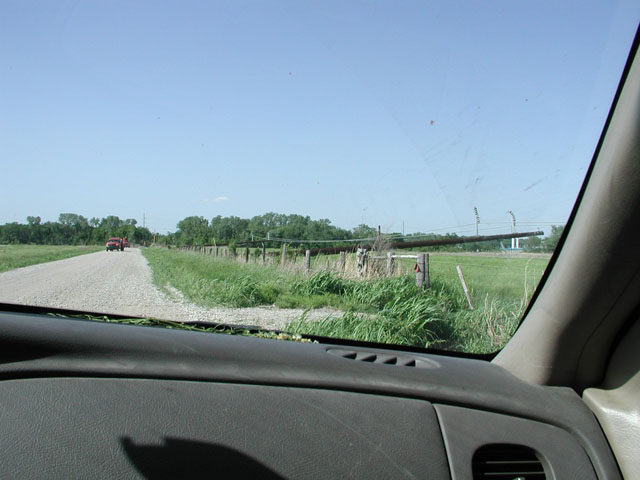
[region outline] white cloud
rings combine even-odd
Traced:
[[[202,201],[204,203],[216,203],[225,202],[229,200],[230,199],[226,196],[216,196],[218,197],[210,198],[203,198]]]

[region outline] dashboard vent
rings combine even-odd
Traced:
[[[546,479],[543,466],[534,451],[530,448],[518,445],[502,444],[492,444],[483,446],[475,452],[472,461],[473,479],[498,480],[539,480]]]
[[[329,349],[328,353],[344,358],[363,362],[410,367],[418,367],[423,366],[421,360],[407,355],[389,355],[364,351],[349,350],[341,349]]]

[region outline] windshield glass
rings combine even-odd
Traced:
[[[561,236],[601,134],[640,18],[640,3],[626,0],[611,2],[300,2],[42,2],[36,8],[28,2],[1,2],[0,145],[4,179],[0,223],[0,302],[191,322],[236,324],[306,334],[471,352],[494,352],[512,336]],[[128,239],[115,251],[104,246],[112,236]]]

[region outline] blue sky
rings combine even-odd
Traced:
[[[618,2],[436,2],[418,1],[288,2],[210,1],[0,2],[0,158],[4,180],[0,195],[0,223],[20,221],[33,214],[52,221],[62,212],[137,219],[159,232],[173,231],[177,222],[188,215],[249,217],[271,211],[325,218],[346,229],[363,222],[390,231],[473,231],[473,206],[478,206],[481,232],[489,234],[509,230],[508,210],[515,211],[521,230],[544,228],[567,219],[602,129],[640,17],[640,3],[625,0]]]

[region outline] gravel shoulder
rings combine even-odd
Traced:
[[[100,252],[12,270],[0,274],[0,302],[82,310],[111,314],[149,317],[187,322],[210,322],[243,325],[253,325],[270,329],[283,329],[288,321],[299,318],[303,313],[303,309],[281,309],[274,307],[233,308],[223,307],[206,308],[189,303],[176,289],[168,288],[170,295],[164,293],[153,284],[151,270],[138,248],[131,248],[121,252]],[[316,309],[308,313],[309,319],[320,318],[340,313],[332,309]]]

